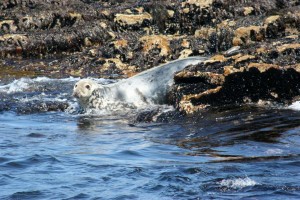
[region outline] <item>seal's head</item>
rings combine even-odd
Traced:
[[[83,79],[79,81],[74,85],[73,92],[73,96],[78,100],[80,105],[84,107],[84,105],[88,103],[89,98],[91,97],[94,90],[100,86],[95,82],[93,80],[87,79]]]

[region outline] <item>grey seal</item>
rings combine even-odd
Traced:
[[[118,82],[106,85],[101,85],[90,79],[82,79],[75,84],[73,91],[73,96],[77,99],[80,106],[83,110],[92,109],[117,110],[122,110],[126,108],[140,108],[145,107],[151,104],[165,104],[167,100],[167,94],[174,81],[174,73],[183,69],[187,66],[196,64],[202,62],[208,58],[205,57],[195,56],[176,60],[150,69],[140,73],[127,79],[124,79]]]

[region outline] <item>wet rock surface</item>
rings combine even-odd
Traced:
[[[204,0],[162,1],[156,0],[150,1],[96,0],[2,0],[0,4],[0,77],[4,78],[8,76],[14,77],[47,75],[52,77],[85,76],[112,78],[128,77],[152,67],[175,59],[198,55],[208,56],[210,60],[195,66],[190,66],[175,75],[175,84],[171,93],[172,103],[180,110],[187,113],[191,113],[209,106],[217,106],[227,104],[272,101],[283,103],[289,103],[299,95],[300,65],[300,0],[259,0],[245,1]]]

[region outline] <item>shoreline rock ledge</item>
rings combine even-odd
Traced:
[[[180,0],[127,0],[1,0],[0,5],[0,79],[26,76],[31,77],[45,75],[53,77],[60,77],[77,76],[84,77],[125,78],[163,63],[180,58],[199,55],[210,57],[207,61],[198,65],[188,67],[174,76],[175,83],[170,94],[170,100],[181,112],[192,113],[210,106],[219,106],[231,104],[276,102],[286,104],[300,98],[300,0],[294,0]]]
[[[271,105],[274,103],[278,103],[282,105],[287,105],[299,99],[300,93],[300,63],[284,65],[276,62],[270,63],[262,63],[260,59],[269,55],[259,55],[259,57],[253,53],[248,54],[240,53],[237,55],[226,57],[223,55],[215,55],[203,63],[194,66],[190,66],[174,75],[175,83],[172,90],[172,98],[176,107],[181,111],[188,113],[193,113],[210,106],[221,106],[233,104],[255,103],[259,105]],[[289,56],[297,56],[292,52],[296,49],[289,49]],[[281,57],[288,57],[284,53]],[[243,61],[243,64],[238,64]],[[286,58],[281,59],[286,60]]]

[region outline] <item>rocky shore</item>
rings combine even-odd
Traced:
[[[0,77],[38,76],[43,75],[54,77],[64,77],[68,76],[118,78],[129,77],[144,70],[175,59],[198,55],[210,57],[207,61],[195,66],[190,66],[175,75],[175,84],[170,95],[171,102],[182,112],[192,113],[210,106],[218,106],[228,104],[277,102],[287,104],[297,99],[300,93],[300,0],[183,0],[179,1],[171,0],[162,1],[158,0],[149,1],[145,0],[128,1],[117,0],[3,0],[0,3]]]

